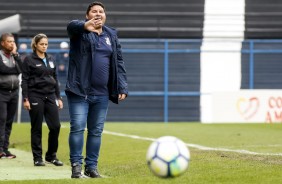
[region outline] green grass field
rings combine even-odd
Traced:
[[[106,123],[102,141],[102,145],[99,162],[99,170],[101,174],[107,176],[107,178],[99,179],[79,179],[43,180],[3,181],[0,180],[0,183],[16,183],[20,184],[24,183],[37,184],[50,183],[55,184],[78,183],[90,183],[137,184],[158,184],[169,183],[182,184],[186,183],[193,184],[230,183],[251,184],[249,183],[262,184],[272,183],[270,184],[282,183],[282,143],[281,138],[282,128],[282,124],[210,124],[188,123]],[[151,142],[145,138],[157,138],[165,135],[170,135],[178,137],[188,144],[190,150],[191,158],[187,172],[177,178],[167,179],[158,178],[151,173],[146,163],[146,153]],[[11,147],[30,152],[30,124],[24,123],[22,124],[14,124],[13,131],[11,137]],[[68,142],[69,124],[63,122],[60,137],[60,143],[58,152],[58,156],[64,163],[69,165],[69,153]],[[43,141],[45,154],[47,139],[47,127],[44,127]],[[114,133],[121,133],[117,135]]]

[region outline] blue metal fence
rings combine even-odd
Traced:
[[[200,54],[201,52],[200,47],[203,40],[190,40],[158,39],[121,39],[121,43],[123,47],[123,52],[131,54],[137,53],[155,53],[163,55],[163,80],[163,91],[130,91],[130,96],[158,96],[163,97],[163,118],[164,122],[169,122],[169,97],[190,96],[199,96],[201,95],[200,91],[175,91],[169,90],[169,70],[170,57],[171,54]],[[254,89],[254,80],[255,72],[254,68],[255,64],[255,55],[260,54],[282,54],[282,40],[246,40],[242,42],[242,54],[249,54],[249,61],[248,85],[249,89]],[[49,39],[49,45],[48,52],[55,54],[66,52],[66,50],[62,50],[59,46],[62,41],[68,42],[68,39]],[[27,50],[19,49],[19,53],[30,53],[31,50],[29,46],[31,41],[30,39],[25,39],[21,38],[19,41],[19,45],[24,43],[28,45]],[[231,50],[227,51],[222,52],[234,52]],[[64,93],[62,90],[62,96]]]

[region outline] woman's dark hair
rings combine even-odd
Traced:
[[[89,5],[86,12],[86,15],[89,13],[92,7],[97,5],[102,7],[104,10],[105,12],[106,10],[105,9],[105,5],[104,7],[103,3],[96,1],[94,2],[93,2],[90,4]]]

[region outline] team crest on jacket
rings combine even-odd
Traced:
[[[111,43],[109,37],[106,37],[105,39],[107,44],[110,45],[111,45]]]
[[[54,62],[53,61],[49,61],[49,64],[51,68],[54,68]]]

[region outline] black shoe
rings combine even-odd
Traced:
[[[85,175],[92,178],[102,178],[100,174],[99,174],[97,169],[95,169],[91,170],[86,168],[84,174]]]
[[[34,166],[45,166],[45,163],[41,160],[36,160],[38,161],[34,161]]]
[[[7,155],[3,152],[0,152],[0,158],[2,158],[3,156],[3,158]]]
[[[59,161],[61,160],[55,159],[49,160],[45,159],[46,162],[53,164],[56,166],[63,166],[63,162]]]
[[[82,173],[81,175],[82,167],[79,163],[73,163],[72,166],[72,173],[71,178],[83,178],[83,177]]]
[[[12,154],[10,151],[6,150],[4,150],[5,156],[7,158],[11,159],[16,158],[16,155]]]

